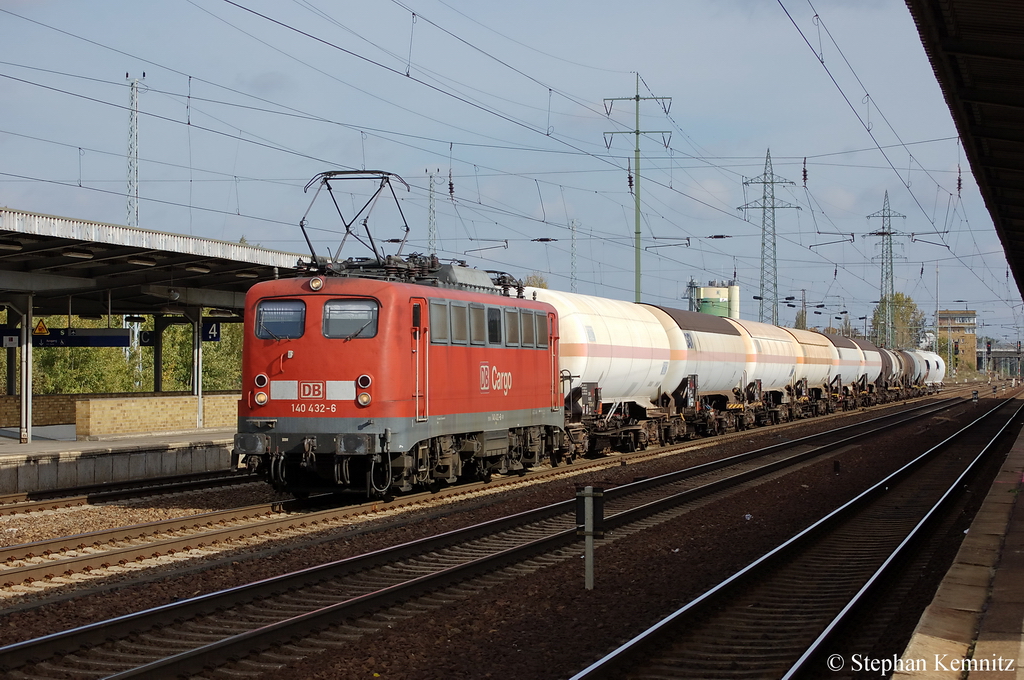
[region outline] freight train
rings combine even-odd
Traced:
[[[488,480],[493,473],[520,473],[544,460],[554,464],[613,450],[626,451],[905,398],[941,387],[946,365],[936,353],[919,350],[892,351],[862,340],[674,309],[524,286],[510,276],[440,262],[433,255],[327,261],[301,276],[255,284],[246,295],[241,396],[234,445],[235,462],[261,474],[275,487],[301,497],[314,493],[354,490],[375,497],[469,479]]]

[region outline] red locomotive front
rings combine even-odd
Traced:
[[[276,486],[300,496],[322,491],[361,490],[373,496],[467,478],[486,479],[493,472],[514,472],[553,454],[563,420],[557,356],[557,317],[548,304],[503,296],[484,272],[444,264],[430,286],[370,278],[320,276],[264,282],[252,287],[246,298],[243,376],[235,454]]]

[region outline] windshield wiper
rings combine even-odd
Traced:
[[[281,338],[271,331],[269,327],[268,327],[261,318],[260,323],[260,329],[267,332],[269,334],[276,340],[280,341],[283,338]]]
[[[361,327],[356,331],[343,339],[345,341],[349,341],[357,336],[364,330],[373,322],[373,318],[371,318]]]

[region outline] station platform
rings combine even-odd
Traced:
[[[75,441],[74,425],[33,427],[33,441],[21,445],[18,432],[0,431],[0,494],[28,493],[53,489],[229,469],[235,428],[215,428],[136,435],[124,435]]]
[[[1014,444],[967,533],[955,559],[932,601],[923,614],[902,657],[894,662],[893,679],[1006,680],[1024,680],[1024,535],[1024,435],[1023,431]]]

